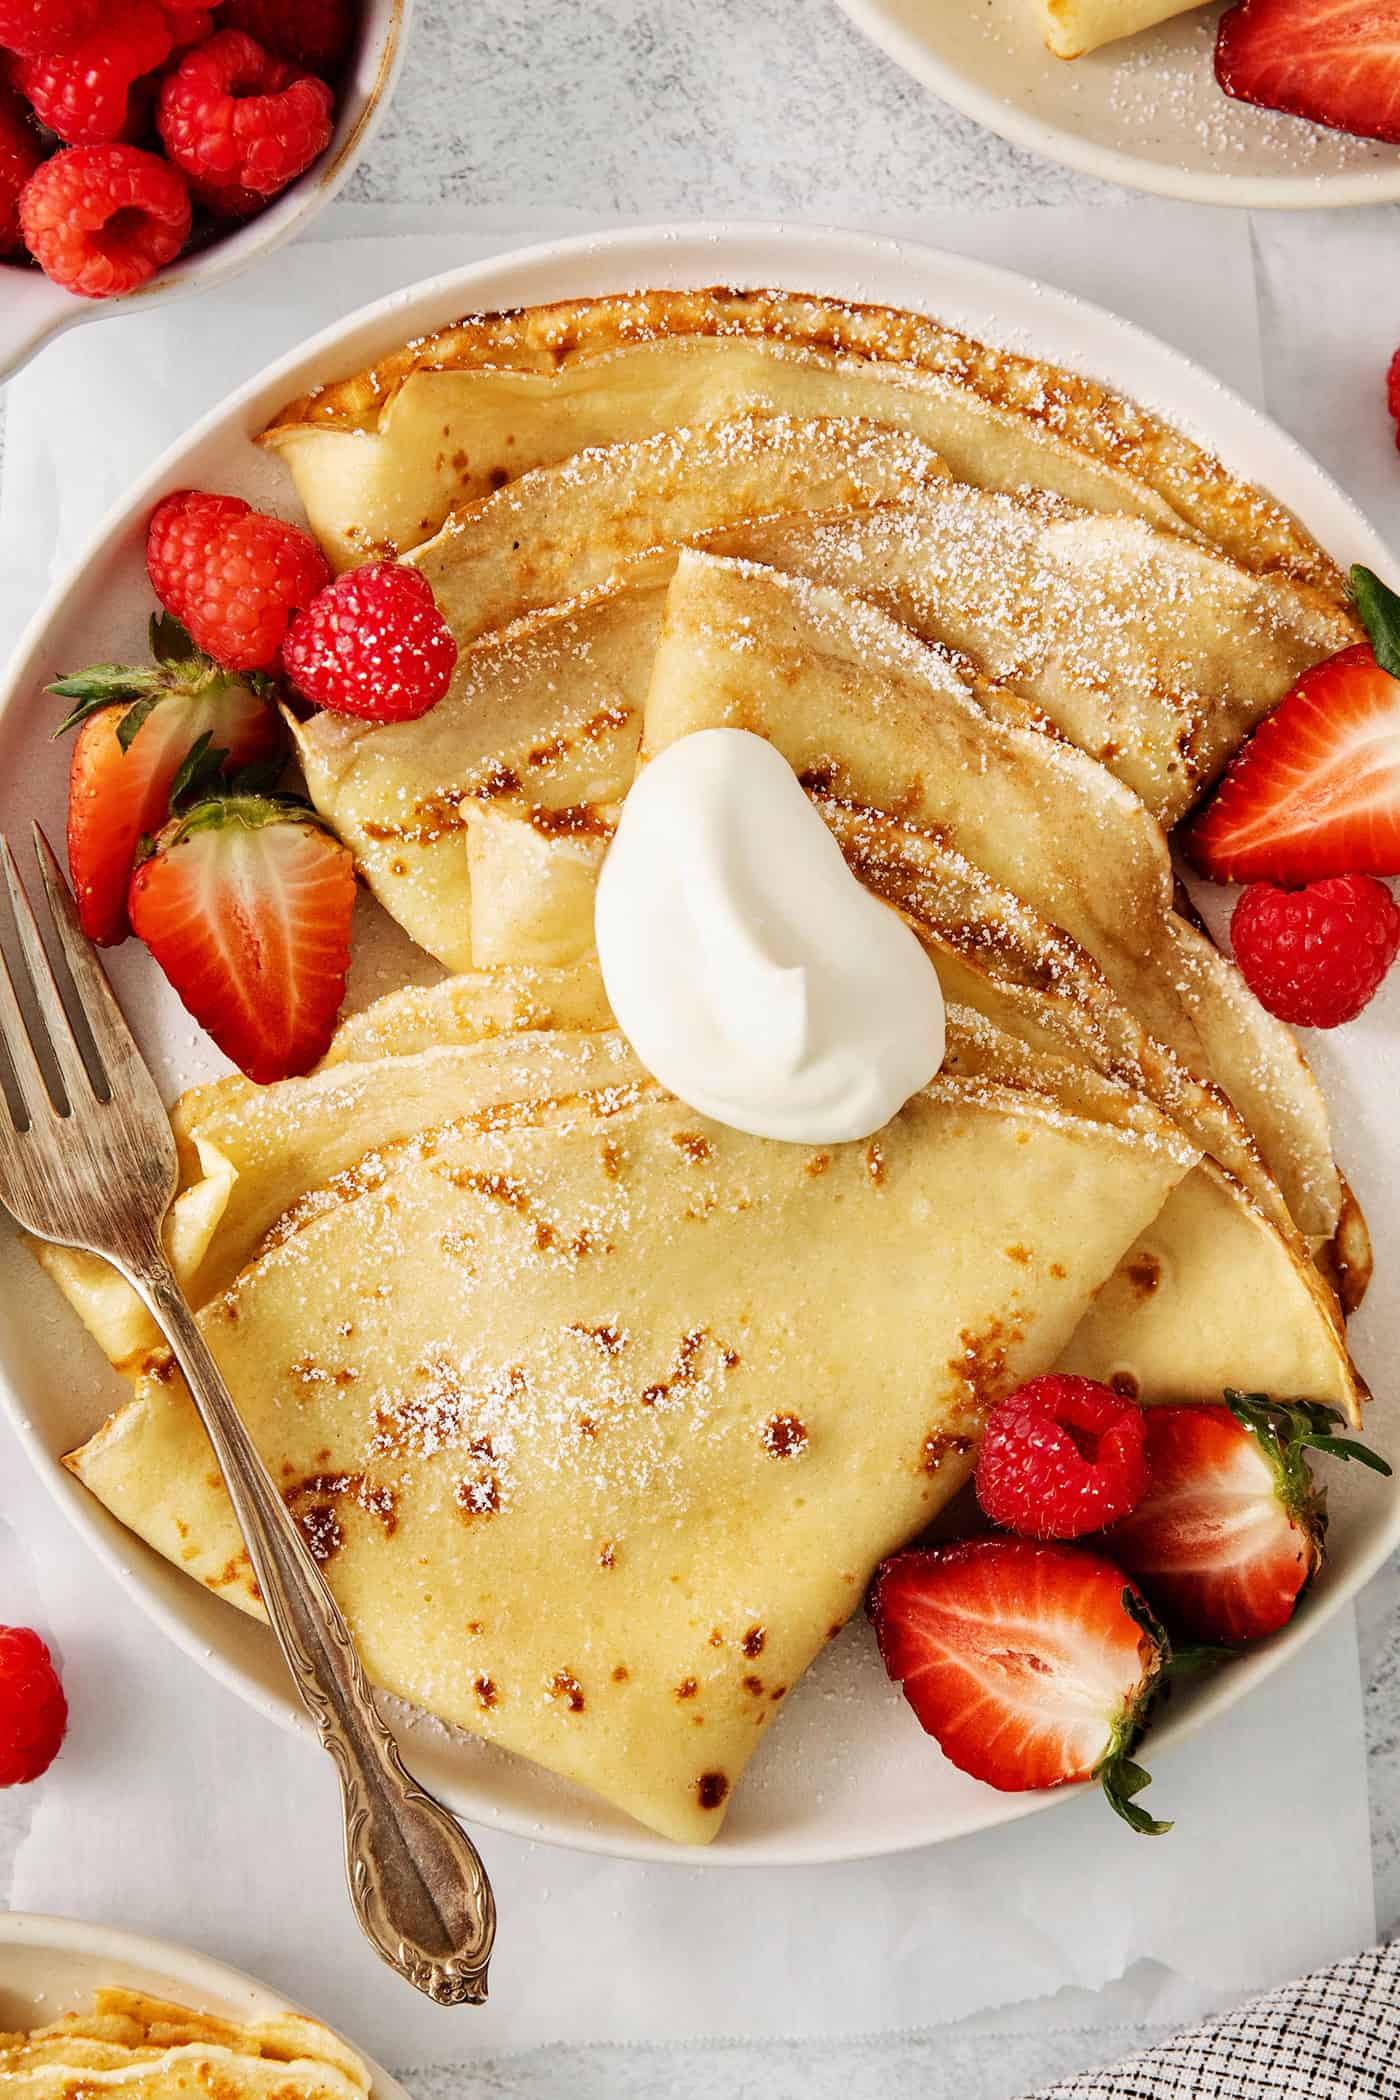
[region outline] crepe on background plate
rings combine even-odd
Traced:
[[[871,1143],[817,1148],[774,1145],[708,1123],[626,1068],[629,1051],[613,1033],[527,1035],[407,1055],[262,1090],[255,1108],[283,1125],[281,1142],[244,1155],[247,1181],[303,1188],[227,1288],[194,1302],[242,1414],[323,1562],[377,1683],[591,1787],[663,1833],[694,1842],[714,1836],[733,1785],[792,1682],[858,1604],[877,1559],[921,1528],[966,1477],[985,1405],[1060,1354],[1105,1278],[1199,1155],[1143,1096],[955,1012],[950,1067]],[[67,1462],[112,1512],[188,1572],[249,1610],[258,1604],[234,1520],[185,1389],[161,1355],[132,1364],[134,1399]],[[463,1080],[473,1059],[494,1068],[499,1100]],[[269,1205],[250,1199],[228,1266]],[[316,1119],[317,1088],[339,1088],[335,1111]],[[237,1086],[221,1106],[239,1123]],[[964,1192],[987,1191],[971,1219]]]
[[[370,2092],[370,2075],[356,2054],[320,2024],[293,2013],[247,2027],[119,1987],[96,1990],[92,2013],[72,2013],[27,2033],[0,2034],[0,2088],[17,2100],[89,2100],[109,2092],[140,2100],[357,2100]]]

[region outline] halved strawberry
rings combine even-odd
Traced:
[[[1400,142],[1400,4],[1395,0],[1241,0],[1221,18],[1214,65],[1219,83],[1229,96],[1363,137]]]
[[[1039,1789],[1097,1778],[1115,1810],[1137,1831],[1155,1835],[1171,1827],[1150,1818],[1135,1800],[1149,1776],[1129,1758],[1168,1656],[1165,1639],[1133,1584],[1109,1560],[1072,1546],[993,1537],[897,1554],[878,1568],[868,1602],[886,1669],[900,1683],[921,1724],[958,1768],[1006,1792]]]
[[[1214,798],[1185,832],[1186,851],[1203,874],[1216,881],[1304,882],[1341,874],[1400,875],[1400,598],[1360,565],[1351,571],[1352,591],[1372,643],[1347,649],[1307,671],[1237,755]]]
[[[1311,1449],[1362,1462],[1385,1475],[1390,1467],[1365,1446],[1331,1433],[1340,1417],[1331,1409],[1312,1403],[1276,1404],[1264,1396],[1229,1392],[1224,1405],[1157,1406],[1147,1409],[1149,1485],[1136,1510],[1106,1534],[1106,1542],[1173,1628],[1210,1641],[1238,1643],[1273,1633],[1289,1621],[1301,1593],[1322,1564],[1326,1497],[1314,1480],[1305,1455]]]
[[[102,665],[57,681],[49,690],[78,703],[59,731],[78,727],[70,768],[67,837],[70,868],[83,930],[99,945],[119,944],[128,934],[127,891],[140,840],[166,823],[175,785],[193,757],[204,772],[220,762],[235,770],[273,760],[284,744],[281,724],[254,681],[222,672],[194,648],[178,624],[165,615],[152,622],[152,645],[158,661],[153,666]]]
[[[188,1010],[247,1077],[263,1083],[304,1072],[320,1060],[329,1042],[345,989],[356,878],[351,854],[306,806],[265,796],[233,794],[201,801],[167,825],[132,877],[128,905],[133,930],[144,940]]]

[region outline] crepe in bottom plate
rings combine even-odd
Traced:
[[[358,2100],[370,2091],[369,2073],[354,2052],[320,2024],[295,2014],[245,2026],[118,1987],[97,1990],[92,2013],[72,2013],[27,2033],[0,2033],[0,2088],[15,2100],[88,2100],[110,2091],[134,2100]]]
[[[238,1405],[346,1611],[372,1677],[393,1692],[584,1784],[667,1836],[702,1843],[716,1833],[735,1782],[796,1678],[860,1602],[874,1563],[919,1530],[965,1479],[987,1404],[1059,1357],[1103,1282],[1199,1155],[1144,1098],[1073,1063],[1037,1052],[955,1008],[948,1067],[871,1142],[814,1148],[768,1143],[704,1121],[643,1077],[622,1081],[627,1050],[608,1034],[525,1036],[372,1064],[332,1066],[338,1109],[315,1128],[363,1138],[355,1163],[316,1182],[262,1234],[252,1259],[198,1314]],[[134,1397],[68,1464],[109,1509],[178,1565],[249,1611],[260,1608],[236,1526],[189,1399],[167,1361],[153,1356],[136,1375]],[[259,1107],[283,1118],[282,1148],[245,1161],[245,1179],[274,1172],[311,1126],[316,1079],[265,1089]],[[499,1099],[464,1110],[464,1065],[519,1060]],[[586,1072],[613,1057],[607,1085],[566,1084],[572,1044]],[[553,1085],[525,1084],[534,1056]]]

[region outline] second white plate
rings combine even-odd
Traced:
[[[980,0],[976,7],[953,0],[836,0],[849,17],[905,69],[953,106],[1012,142],[1101,179],[1180,199],[1247,208],[1313,209],[1400,200],[1400,149],[1353,138],[1285,115],[1255,109],[1226,97],[1213,78],[1213,46],[1221,5],[1209,6],[1069,63],[1048,53],[1033,22],[1029,0]]]

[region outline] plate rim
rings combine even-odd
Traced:
[[[919,35],[892,16],[888,0],[834,0],[850,22],[903,71],[965,115],[1012,144],[1088,176],[1156,196],[1222,208],[1304,211],[1376,205],[1400,201],[1400,152],[1393,168],[1349,169],[1330,174],[1257,175],[1180,169],[1088,140],[1066,126],[1040,118],[972,82]]]
[[[168,1988],[205,1995],[206,2002],[190,2004],[191,2011],[206,2011],[208,1998],[233,2005],[247,1993],[253,2004],[240,2015],[246,2023],[290,2012],[315,2020],[333,2033],[360,2057],[371,2075],[371,2100],[410,2100],[404,2088],[353,2039],[285,1997],[278,1988],[217,1958],[174,1942],[58,1913],[0,1911],[0,1947],[25,1947],[63,1959],[66,1954],[112,1963],[114,1969],[153,1971],[171,1978]],[[122,1988],[119,1974],[112,1982]]]
[[[1380,535],[1341,485],[1280,425],[1187,354],[1110,309],[1023,273],[917,241],[834,226],[725,219],[632,226],[518,246],[412,283],[354,309],[256,372],[170,444],[108,509],[33,614],[0,678],[0,717],[31,684],[46,637],[101,552],[167,489],[177,468],[211,439],[260,428],[270,409],[310,383],[315,370],[346,369],[403,336],[405,314],[433,308],[440,318],[415,324],[426,329],[472,309],[473,290],[500,277],[641,252],[649,259],[631,284],[676,274],[676,257],[694,245],[715,269],[688,281],[760,283],[764,273],[744,267],[724,274],[725,246],[790,250],[767,280],[797,282],[810,259],[814,276],[861,271],[865,299],[880,295],[865,274],[902,266],[928,282],[928,311],[972,298],[994,313],[998,289],[1087,326],[1108,352],[1125,343],[1189,389],[1210,393],[1216,413],[1231,418],[1232,452],[1249,436],[1290,458],[1378,562],[1387,559]],[[644,1829],[561,1828],[538,1816],[470,1804],[455,1810],[482,1829],[596,1855],[719,1870],[834,1864],[916,1850],[1035,1814],[1078,1792],[1065,1788],[1031,1795],[994,1794],[936,1832],[818,1843],[800,1833],[728,1847],[723,1834],[709,1847],[677,1846]],[[200,1668],[283,1728],[314,1741],[314,1728],[289,1689],[279,1698],[223,1650],[210,1650],[194,1625],[124,1558],[124,1548],[153,1551],[86,1494],[51,1456],[11,1379],[7,1357],[0,1353],[0,1400],[49,1495],[144,1613]],[[1153,1730],[1154,1747],[1168,1748],[1247,1695],[1343,1608],[1400,1544],[1399,1495],[1347,1573],[1331,1582],[1281,1634],[1200,1689]],[[938,276],[950,271],[957,289],[939,294]]]

